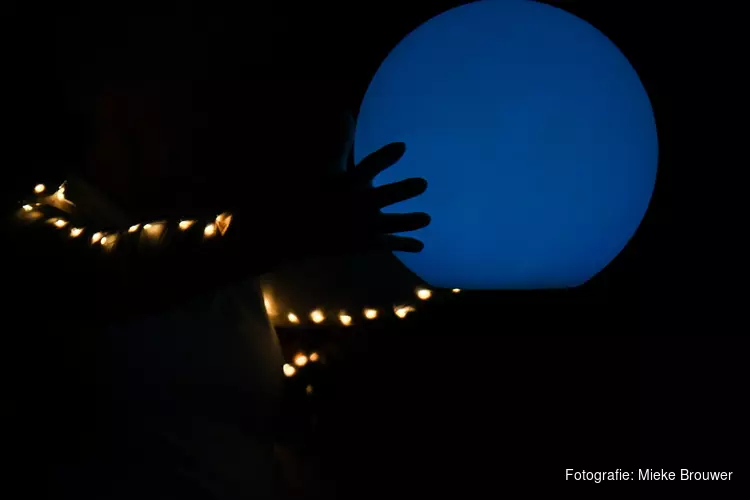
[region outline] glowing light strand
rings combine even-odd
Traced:
[[[157,221],[133,224],[129,228],[119,231],[89,230],[89,240],[92,246],[98,245],[108,250],[112,249],[120,237],[136,234],[143,234],[158,239],[169,226],[185,232],[200,222],[194,219],[182,219],[174,223],[167,221]],[[36,199],[32,202],[26,201],[22,203],[19,217],[31,220],[44,219],[43,207],[48,206],[71,213],[75,204],[66,197],[66,183],[62,183],[54,193],[47,195],[47,187],[43,184],[37,184],[33,189]],[[308,319],[315,325],[331,325],[333,317],[337,323],[347,327],[357,323],[354,315],[342,310],[329,313],[322,309],[315,309],[306,315],[298,315],[290,310],[282,314],[273,308],[270,300],[265,298],[265,306],[270,315],[286,318],[287,325],[301,325],[304,319]],[[226,212],[203,224],[204,239],[223,236],[231,223],[232,215]],[[79,238],[86,231],[84,227],[71,225],[71,221],[61,217],[50,217],[45,221],[57,229],[68,229],[70,238]],[[393,313],[396,318],[403,319],[416,310],[413,305],[393,305]],[[361,320],[369,321],[380,318],[382,311],[376,308],[366,307],[361,310]],[[423,286],[415,290],[416,297],[422,301],[428,301],[433,295],[433,291]],[[285,370],[291,377],[297,370],[291,365],[284,365],[290,368]],[[454,288],[451,293],[459,293],[460,289]],[[310,361],[316,361],[311,354]]]
[[[69,227],[69,233],[70,238],[77,238],[86,233],[90,234],[89,241],[92,245],[99,245],[106,249],[111,250],[120,237],[129,234],[143,234],[157,240],[167,229],[174,225],[178,229],[184,232],[196,225],[200,221],[193,219],[182,219],[174,223],[167,221],[156,221],[135,224],[124,230],[112,231],[106,231],[99,229],[87,229],[81,226]],[[33,202],[25,201],[21,207],[20,217],[29,220],[45,219],[44,207],[48,207],[71,214],[75,205],[66,195],[67,182],[63,182],[54,193],[47,195],[48,191],[46,184],[37,184],[33,189],[36,198]],[[217,215],[214,219],[205,221],[203,225],[203,238],[207,239],[225,235],[233,216],[227,212]],[[70,225],[70,221],[63,217],[50,217],[45,220],[58,229],[63,229]]]

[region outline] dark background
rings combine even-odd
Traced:
[[[330,368],[316,407],[320,424],[315,432],[288,432],[320,461],[325,491],[343,498],[378,498],[384,495],[519,496],[538,497],[538,490],[566,492],[575,485],[563,482],[565,467],[603,470],[649,468],[735,471],[733,485],[747,484],[746,335],[743,171],[747,162],[742,147],[745,112],[739,76],[742,65],[738,16],[726,10],[695,5],[649,7],[629,2],[556,2],[594,25],[619,46],[640,74],[654,106],[660,139],[660,169],[651,206],[636,237],[606,270],[578,290],[546,292],[464,293],[448,308],[435,308],[405,324],[357,331],[356,340],[347,339],[343,361]],[[145,66],[157,78],[200,71],[230,71],[252,91],[265,92],[263,113],[273,115],[277,141],[266,153],[270,159],[293,154],[280,146],[293,138],[314,147],[324,138],[325,125],[342,108],[356,109],[377,66],[406,33],[457,2],[354,2],[338,5],[254,5],[219,16],[193,5],[143,17],[115,4],[73,12],[20,12],[7,33],[4,111],[10,125],[5,166],[12,182],[25,182],[24,165],[53,170],[78,158],[85,97],[98,78],[119,78]],[[623,485],[583,485],[584,489],[607,498],[625,489]],[[109,52],[135,31],[148,43],[135,44],[123,52]],[[703,485],[713,498],[727,498],[721,483]],[[165,68],[158,50],[184,55]],[[642,494],[657,493],[657,485],[641,484]],[[665,492],[684,485],[670,484]]]

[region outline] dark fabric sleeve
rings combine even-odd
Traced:
[[[70,318],[87,314],[86,303],[91,300],[91,287],[81,286],[92,273],[93,267],[84,259],[77,261],[78,254],[50,231],[42,231],[22,223],[7,210],[4,215],[0,243],[4,249],[3,272],[3,311],[4,321],[0,365],[2,383],[2,437],[4,461],[10,468],[6,477],[25,491],[44,487],[49,474],[49,464],[59,459],[60,444],[66,424],[63,410],[75,404],[71,386],[70,372],[64,369],[67,363],[83,369],[80,356],[72,358],[71,348],[60,340],[78,333],[67,326]]]
[[[61,214],[46,206],[44,215],[35,221],[14,218],[5,225],[4,240],[15,260],[9,266],[23,272],[15,278],[24,281],[21,287],[44,288],[46,295],[43,301],[55,303],[53,307],[83,310],[92,318],[115,323],[171,309],[197,297],[209,295],[222,288],[261,274],[273,268],[276,256],[264,254],[261,239],[252,240],[242,226],[243,219],[234,214],[225,234],[217,234],[207,239],[202,231],[208,221],[196,221],[193,227],[185,231],[179,229],[176,222],[166,222],[155,238],[142,231],[131,234],[121,231],[115,235],[116,243],[110,247],[91,243],[92,230],[86,228],[80,237],[70,238],[70,230],[77,225],[74,221],[59,229],[44,221]]]
[[[3,225],[2,244],[7,251],[3,276],[6,294],[3,310],[6,318],[2,356],[2,435],[4,462],[11,464],[10,476],[26,491],[68,482],[73,489],[90,484],[108,484],[107,474],[121,475],[119,471],[95,464],[123,459],[100,456],[115,449],[119,455],[136,445],[147,449],[162,462],[140,467],[138,471],[161,470],[157,480],[170,490],[196,480],[169,476],[183,458],[178,448],[165,445],[164,453],[138,424],[152,406],[140,400],[121,402],[123,387],[111,384],[125,376],[122,363],[129,363],[134,373],[144,372],[165,380],[150,379],[139,391],[170,384],[168,374],[180,374],[182,349],[193,344],[178,343],[172,365],[154,359],[156,343],[143,342],[144,351],[111,353],[114,346],[139,348],[138,341],[118,343],[104,337],[98,322],[123,322],[176,307],[201,293],[212,297],[214,288],[239,278],[230,266],[231,261],[220,239],[213,248],[190,240],[167,239],[161,247],[139,252],[123,244],[122,252],[105,253],[82,240],[76,242],[44,222],[25,224],[12,217]],[[231,430],[223,421],[235,418],[228,410],[245,390],[214,392],[215,397],[229,395],[212,406],[214,424]],[[203,395],[195,388],[194,372],[185,371],[181,384],[191,395],[175,407],[194,409],[193,398]],[[238,448],[246,461],[263,451],[255,441]],[[224,349],[224,343],[208,343],[234,360],[237,349]],[[255,380],[259,375],[254,372],[235,377],[228,374],[227,381]],[[92,465],[92,477],[77,477],[72,474]],[[111,432],[112,425],[129,429],[133,436]],[[175,418],[173,425],[190,426],[193,419]],[[203,424],[191,433],[206,434],[211,430]],[[183,338],[188,332],[172,328],[171,334]],[[141,334],[140,329],[124,328],[124,334]],[[260,362],[244,362],[241,367],[257,367]],[[226,365],[226,359],[217,358],[218,367]],[[171,371],[165,375],[158,369],[163,366]],[[129,380],[128,387],[139,389],[138,385]],[[232,430],[234,440],[243,433]],[[214,334],[208,327],[200,333]],[[213,459],[207,452],[200,459]],[[144,338],[156,332],[143,331]],[[184,370],[192,369],[192,365],[184,364]]]

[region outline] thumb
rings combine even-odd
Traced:
[[[333,158],[334,165],[337,173],[344,173],[348,168],[348,164],[352,154],[355,131],[355,122],[351,112],[345,111],[340,114],[337,120],[336,126],[337,142],[336,146],[337,150],[335,158]]]

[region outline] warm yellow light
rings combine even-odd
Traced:
[[[311,385],[307,385],[306,389],[306,393],[309,395],[313,393],[313,386]]]
[[[190,220],[183,220],[179,222],[179,228],[182,230],[186,230],[192,226],[195,222],[196,221]]]
[[[131,226],[130,227],[128,230],[129,233],[133,233],[137,231],[140,227],[140,224],[136,224]],[[148,224],[147,225],[150,229],[150,224]]]
[[[301,353],[300,353],[295,356],[294,360],[294,364],[295,364],[300,367],[304,366],[306,365],[308,361],[308,357]]]
[[[71,228],[70,232],[70,236],[75,238],[76,237],[77,237],[82,233],[83,229],[81,228]]]
[[[161,235],[163,231],[165,226],[164,222],[156,222],[152,223],[143,224],[143,228],[146,233],[147,237],[153,239],[158,239]]]
[[[35,220],[40,218],[44,215],[40,212],[35,210],[33,210],[29,212],[25,212],[22,216],[27,218],[30,219]]]
[[[283,371],[286,376],[289,377],[293,376],[296,372],[296,369],[292,366],[288,364],[284,364],[283,367]]]
[[[461,291],[461,289],[457,288],[452,289],[452,292],[455,293],[460,293]]]
[[[232,215],[226,212],[217,216],[215,220],[215,224],[217,229],[221,235],[225,234],[232,220]]]
[[[110,234],[106,236],[106,237],[102,239],[101,244],[110,246],[114,245],[117,240],[118,236],[115,232],[114,234]]]
[[[315,310],[311,312],[310,317],[314,323],[318,324],[324,321],[325,317],[322,311],[318,310]]]
[[[204,236],[207,237],[211,237],[215,235],[216,233],[216,225],[212,223],[206,226],[204,230]]]
[[[62,188],[61,187],[59,191],[57,191],[56,195],[55,195],[58,200],[63,201],[65,200],[64,189]]]
[[[68,223],[68,222],[62,219],[58,219],[53,222],[53,223],[57,228],[61,228],[65,227]]]
[[[43,184],[37,184],[34,188],[34,192],[38,194],[39,194],[45,191],[46,190],[46,186]]]
[[[102,245],[106,245],[108,241],[108,236],[107,238],[106,236],[101,238],[100,242]]]
[[[315,352],[314,352],[309,355],[309,361],[313,362],[317,362],[319,359],[319,354]]]
[[[401,318],[402,319],[406,317],[408,313],[412,312],[416,309],[410,306],[403,306],[395,309],[394,311],[397,317]]]
[[[104,235],[100,232],[98,232],[93,235],[92,234],[91,242],[94,244],[98,242],[102,239]]]
[[[152,224],[148,223],[144,225],[144,229],[147,230],[149,230],[153,228]],[[137,230],[137,225],[132,227],[136,227]]]
[[[299,323],[299,318],[293,313],[289,313],[287,317],[290,323],[294,323],[295,324]]]
[[[340,320],[343,325],[348,326],[352,323],[352,317],[346,314],[343,313],[338,316]]]
[[[23,205],[23,207],[22,207],[24,211],[28,212],[32,210],[33,210],[33,208],[32,206],[27,204],[28,205]]]
[[[364,314],[366,318],[371,320],[377,318],[378,313],[376,309],[364,309]]]
[[[268,296],[264,294],[264,306],[266,311],[269,316],[274,317],[278,314],[278,313],[271,298]]]
[[[418,288],[416,293],[418,298],[422,300],[428,300],[432,295],[432,291],[428,289],[424,288],[420,288],[419,290]]]

